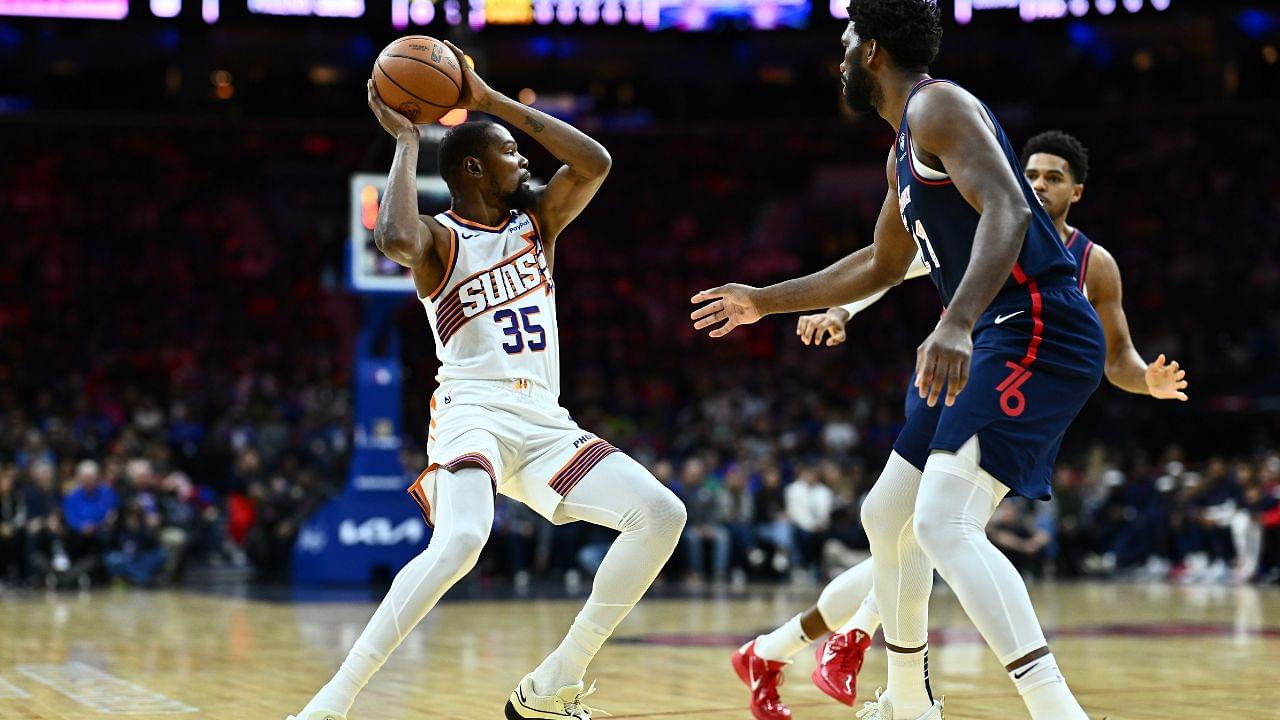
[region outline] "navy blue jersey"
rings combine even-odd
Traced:
[[[1085,236],[1079,229],[1075,229],[1065,244],[1066,250],[1071,254],[1077,265],[1078,281],[1078,286],[1083,292],[1086,288],[1090,256],[1095,244]]]
[[[913,88],[905,105],[895,149],[900,213],[906,229],[915,238],[933,281],[940,293],[944,307],[950,304],[968,266],[980,216],[955,187],[950,178],[919,163],[914,156],[907,117],[910,101],[920,89],[932,83],[949,81],[926,79]],[[1032,212],[1032,220],[1013,271],[1001,290],[1001,294],[1015,290],[1030,279],[1042,284],[1061,278],[1076,278],[1076,263],[1059,238],[1055,227],[1024,178],[1020,161],[1003,130],[990,109],[982,105],[995,127],[996,134],[1011,171],[1018,180]]]

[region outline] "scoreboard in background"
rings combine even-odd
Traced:
[[[397,29],[467,25],[476,30],[489,26],[604,25],[634,26],[650,30],[670,29],[691,31],[737,28],[806,28],[815,10],[823,15],[821,4],[812,7],[811,0],[0,0],[0,15],[105,20],[122,20],[135,15],[165,19],[200,16],[206,23],[269,16],[331,18],[339,20],[365,19],[367,11],[371,22],[386,22],[388,5],[391,24]],[[943,0],[944,6],[951,5],[955,22],[964,25],[986,14],[1017,13],[1024,21],[1133,14],[1149,10],[1165,11],[1173,0]],[[828,0],[830,17],[846,20],[847,0]]]
[[[1079,18],[1092,14],[1107,16],[1116,13],[1126,14],[1139,12],[1147,8],[1163,11],[1169,8],[1172,0],[954,0],[954,18],[958,24],[969,24],[977,14],[984,14],[988,11],[1017,11],[1023,20],[1029,22],[1037,20],[1071,17]],[[829,0],[830,14],[836,19],[847,20],[847,0]]]
[[[0,0],[0,16],[18,16],[112,20],[121,20],[128,16],[129,8],[129,0]]]
[[[1148,8],[1163,11],[1169,8],[1171,0],[955,0],[955,20],[960,24],[968,24],[979,13],[990,10],[1017,10],[1024,21],[1071,17],[1080,18],[1091,14],[1110,15],[1117,12],[1126,13],[1136,13]]]
[[[350,20],[386,18],[389,4],[391,25],[397,29],[467,25],[476,30],[489,26],[604,25],[634,26],[650,30],[672,29],[693,31],[726,28],[802,28],[808,26],[812,9],[811,0],[0,0],[0,16],[20,16],[99,20],[200,18],[207,24],[264,17],[305,17]]]
[[[674,29],[694,31],[729,27],[763,29],[783,27],[800,28],[807,27],[811,10],[810,0],[470,0],[465,14],[467,24],[476,31],[487,26],[554,25],[625,25],[642,27],[651,30]],[[407,26],[406,19],[414,25],[427,25],[439,10],[431,0],[393,0],[393,22],[401,29]],[[463,14],[458,0],[442,0],[442,4],[450,24],[457,24]]]
[[[357,18],[363,17],[365,10],[364,0],[248,0],[248,9],[251,14]]]

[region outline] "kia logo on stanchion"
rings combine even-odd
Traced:
[[[424,526],[420,519],[414,518],[407,519],[395,526],[389,518],[375,517],[358,523],[350,519],[344,520],[340,523],[338,531],[339,542],[343,545],[360,545],[383,546],[396,545],[404,542],[413,543],[421,542],[424,536]]]

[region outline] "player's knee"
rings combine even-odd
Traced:
[[[917,512],[913,519],[913,532],[920,547],[935,562],[949,542],[954,542],[956,538],[947,519],[936,513]]]
[[[903,519],[897,517],[895,505],[887,492],[883,491],[877,492],[877,485],[869,493],[861,508],[860,515],[865,532],[872,543],[889,542],[895,542],[897,535],[903,524]]]
[[[643,524],[652,535],[669,540],[674,545],[680,536],[687,521],[687,513],[684,504],[667,488],[659,486],[659,491],[652,494],[644,504],[644,516]]]
[[[459,568],[468,570],[476,564],[488,539],[488,529],[477,525],[453,529],[444,540],[444,561]]]
[[[984,529],[971,518],[959,513],[926,510],[917,512],[913,519],[913,530],[917,541],[921,548],[940,569],[944,566],[947,558],[963,547],[972,547],[975,542],[985,541]]]

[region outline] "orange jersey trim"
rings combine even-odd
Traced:
[[[457,231],[452,228],[448,228],[450,235],[450,248],[449,257],[445,271],[439,284],[428,296],[428,300],[435,301],[440,294],[447,285],[452,274],[456,266],[457,259],[459,254],[459,241]]]
[[[457,214],[452,209],[448,209],[445,213],[455,221],[465,226],[475,229],[483,230],[491,232],[497,232],[506,228],[514,216],[509,213],[506,219],[498,226],[490,226],[463,218]]]

